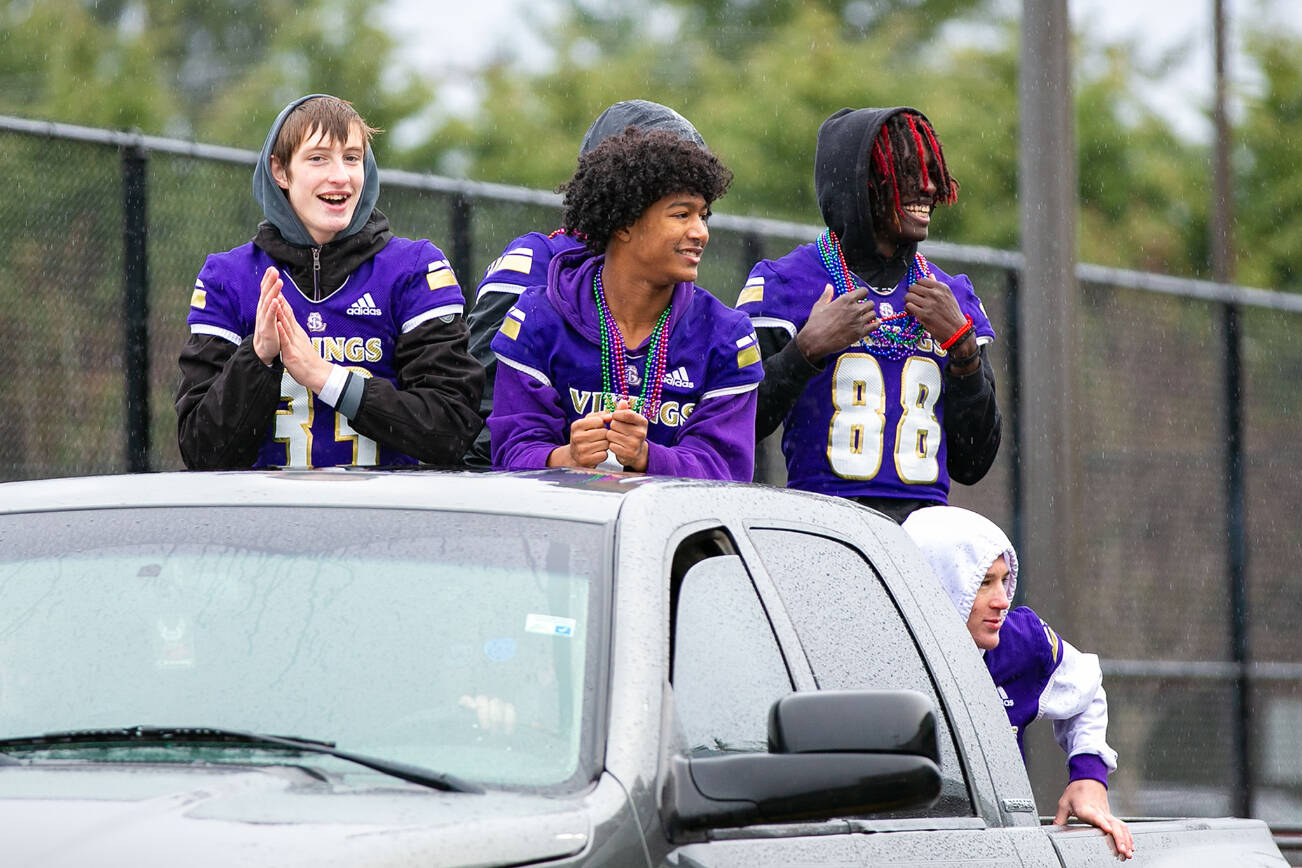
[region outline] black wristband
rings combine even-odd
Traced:
[[[957,366],[962,367],[969,364],[974,360],[978,359],[980,355],[980,347],[978,346],[977,350],[967,356],[961,358],[950,356],[949,363],[949,367]]]

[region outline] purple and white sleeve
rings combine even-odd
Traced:
[[[1107,744],[1106,735],[1108,719],[1107,699],[1102,684],[1102,674],[1097,655],[1079,651],[1064,639],[1061,643],[1061,658],[1040,698],[1039,716],[1052,719],[1055,739],[1067,754],[1071,781],[1086,778],[1097,780],[1106,786],[1108,773],[1117,769],[1117,753]]]

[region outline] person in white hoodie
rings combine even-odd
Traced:
[[[1053,721],[1055,738],[1068,755],[1069,782],[1057,806],[1054,822],[1063,825],[1073,815],[1110,835],[1122,860],[1133,856],[1135,842],[1126,824],[1111,813],[1107,793],[1108,773],[1116,769],[1116,753],[1106,742],[1107,702],[1097,655],[1083,653],[1062,639],[1029,607],[1010,608],[1018,573],[1017,555],[1006,535],[993,522],[978,514],[958,507],[938,506],[915,510],[901,525],[922,551],[967,626],[986,663],[1024,756],[1023,736],[1027,725],[1045,716]]]

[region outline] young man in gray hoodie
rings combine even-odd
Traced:
[[[208,257],[196,280],[188,317],[190,336],[180,355],[181,382],[176,397],[180,451],[189,469],[355,465],[456,464],[482,424],[475,410],[484,381],[483,369],[468,352],[462,293],[445,255],[429,241],[394,237],[386,217],[377,209],[378,171],[369,143],[374,132],[347,101],[315,93],[296,100],[282,110],[269,131],[254,172],[253,192],[266,218],[250,243]]]

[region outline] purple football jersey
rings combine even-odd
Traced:
[[[526,288],[546,284],[549,263],[559,253],[583,247],[583,243],[564,233],[549,234],[530,232],[515,239],[509,243],[501,255],[488,266],[476,291],[476,299],[488,292],[503,292],[518,295]]]
[[[942,369],[947,353],[928,336],[904,359],[890,359],[870,354],[857,345],[827,357],[825,368],[811,379],[784,421],[783,447],[790,487],[838,496],[892,497],[947,502],[950,480],[947,472]],[[832,279],[821,259],[815,243],[798,247],[781,259],[761,261],[753,268],[738,300],[738,308],[747,313],[756,329],[777,327],[793,339]],[[966,275],[948,275],[930,263],[933,278],[949,286],[963,312],[972,317],[979,344],[994,339],[994,331]],[[891,288],[869,287],[869,296],[881,317],[904,311],[907,277]]]
[[[999,645],[985,652],[984,659],[1015,732],[1019,748],[1024,750],[1023,741],[1026,728],[1039,717],[1041,697],[1061,659],[1061,642],[1056,634],[1030,607],[1019,607],[1009,612],[999,632]]]
[[[488,421],[492,437],[494,465],[511,469],[542,467],[551,449],[567,442],[571,423],[601,408],[605,397],[597,308],[591,292],[591,277],[604,258],[575,252],[554,259],[548,286],[527,289],[508,312],[491,346],[499,361],[492,413]],[[755,390],[764,373],[750,320],[691,283],[681,283],[674,289],[660,409],[648,422],[648,473],[749,480],[753,471]],[[648,341],[625,356],[629,391],[635,397],[642,392]]]
[[[282,269],[283,296],[322,357],[367,377],[379,377],[397,384],[394,353],[398,336],[435,317],[450,317],[463,312],[464,299],[445,254],[428,241],[394,237],[381,251],[354,271],[337,291],[321,301],[312,302],[295,285],[286,270]],[[354,432],[347,418],[284,373],[280,405],[255,462],[254,467],[413,464],[416,460]],[[237,344],[254,331],[262,274],[276,261],[251,243],[208,257],[197,279],[188,318],[191,333],[218,336]]]

